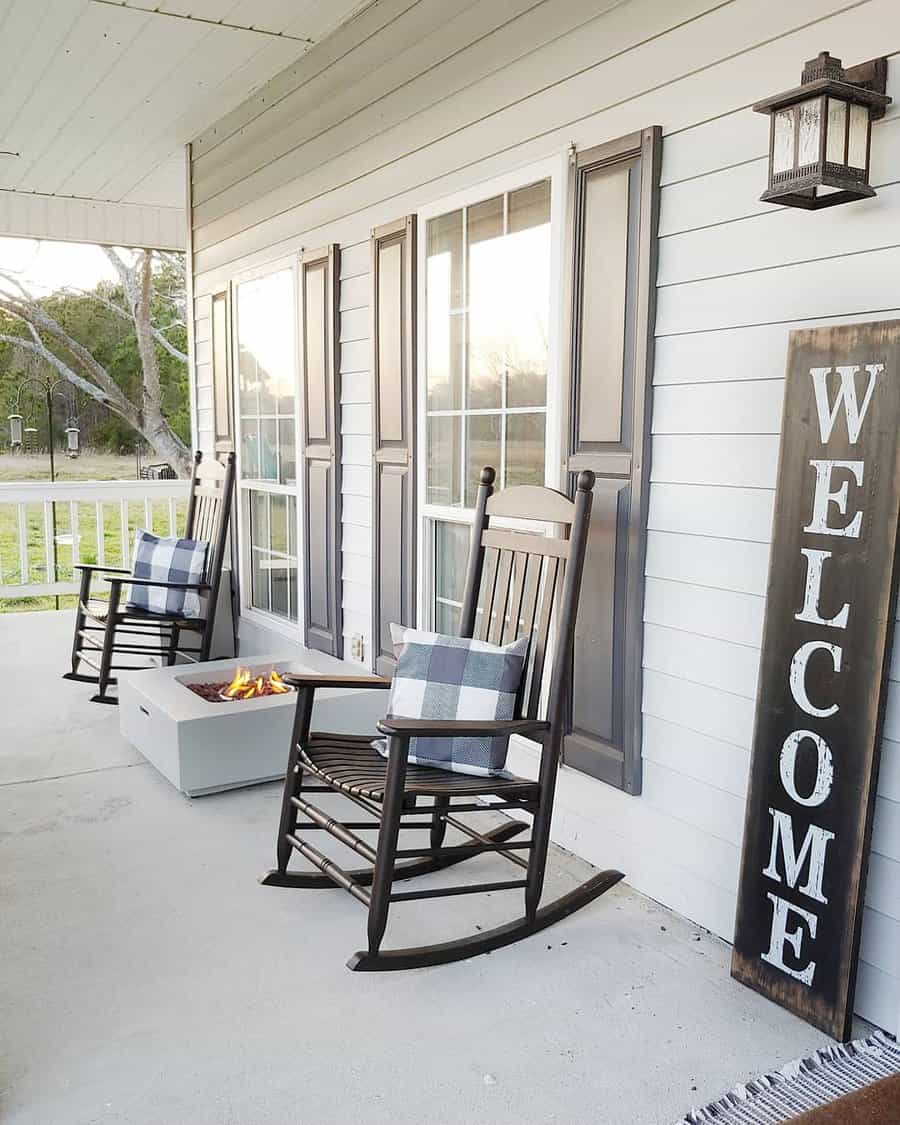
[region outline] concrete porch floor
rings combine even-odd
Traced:
[[[98,1121],[147,1125],[255,1125],[366,1123],[665,1125],[753,1074],[807,1053],[825,1037],[729,979],[729,946],[622,885],[574,917],[517,946],[453,966],[396,974],[350,974],[345,958],[364,944],[365,914],[345,893],[261,889],[255,879],[272,861],[281,786],[273,784],[190,801],[176,792],[119,737],[117,710],[88,703],[90,688],[61,680],[70,641],[71,613],[0,615],[0,672],[6,696],[0,714],[0,858],[3,938],[0,1087],[5,1125],[87,1125]],[[512,917],[520,902],[510,893],[397,905],[385,946],[437,940]],[[590,866],[556,849],[546,898],[587,877]],[[480,874],[506,866],[495,859],[480,863]]]

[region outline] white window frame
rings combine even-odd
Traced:
[[[237,518],[234,522],[237,531],[239,567],[238,586],[241,617],[264,628],[277,632],[296,643],[301,643],[305,633],[305,602],[302,584],[302,521],[299,471],[301,454],[300,433],[299,310],[298,299],[299,265],[297,255],[271,261],[235,275],[229,283],[230,294],[233,367],[232,389],[235,433]],[[243,430],[240,403],[240,368],[238,292],[239,285],[289,270],[292,278],[294,321],[294,336],[292,350],[295,446],[297,461],[297,479],[294,486],[244,477],[242,460]],[[297,621],[292,621],[254,606],[252,602],[252,591],[250,555],[250,506],[249,495],[252,491],[295,497],[296,518],[294,532],[298,577],[298,596]]]
[[[542,180],[549,180],[551,189],[550,211],[551,239],[549,333],[545,435],[545,485],[559,489],[563,482],[563,434],[565,379],[563,339],[564,296],[563,291],[563,261],[568,191],[569,157],[566,151],[477,183],[420,208],[417,213],[419,236],[417,240],[417,322],[420,327],[417,337],[417,403],[416,420],[419,438],[416,470],[417,512],[416,546],[417,556],[417,621],[422,628],[433,627],[434,577],[433,526],[437,521],[472,525],[474,509],[426,503],[427,448],[427,223],[431,219],[504,193],[508,193]],[[534,524],[504,519],[503,524],[534,531]]]

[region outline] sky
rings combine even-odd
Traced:
[[[35,296],[42,296],[56,289],[64,288],[91,289],[102,279],[116,280],[116,274],[100,248],[95,245],[66,242],[38,241],[20,238],[2,237],[0,241],[0,270],[17,276],[24,286]]]

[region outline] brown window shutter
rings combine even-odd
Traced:
[[[230,355],[230,313],[227,290],[214,295],[212,299],[211,319],[215,446],[215,453],[231,452],[234,448],[233,402]]]
[[[574,156],[571,245],[571,340],[568,471],[593,470],[597,476],[589,542],[575,640],[570,728],[564,743],[565,763],[636,795],[641,789],[641,714],[644,563],[646,544],[658,192],[661,133],[657,126]]]
[[[416,221],[414,215],[375,229],[371,236],[373,376],[372,415],[373,453],[373,543],[372,564],[374,669],[380,674],[391,674],[394,664],[390,633],[390,622],[412,626],[415,615],[415,303]]]
[[[299,459],[303,523],[302,566],[305,612],[305,642],[308,647],[341,658],[343,646],[341,599],[341,478],[339,300],[340,253],[337,244],[301,255],[299,295],[300,311],[301,394],[300,403],[302,455]]]

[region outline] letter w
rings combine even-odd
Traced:
[[[861,409],[857,397],[855,377],[860,365],[834,367],[840,379],[840,387],[833,404],[829,401],[827,377],[833,370],[829,367],[816,367],[809,369],[813,382],[822,443],[828,443],[842,404],[845,412],[850,443],[855,445],[874,391],[877,377],[884,369],[884,364],[867,364],[864,369],[870,374]]]
[[[828,903],[822,889],[826,848],[829,841],[834,838],[834,833],[814,825],[810,825],[798,855],[795,848],[792,822],[789,815],[769,807],[769,811],[773,818],[773,829],[769,864],[763,871],[764,875],[777,882],[782,883],[777,864],[779,841],[784,861],[785,879],[789,887],[795,888],[804,866],[809,861],[809,871],[806,883],[799,888],[800,892],[822,903]]]

